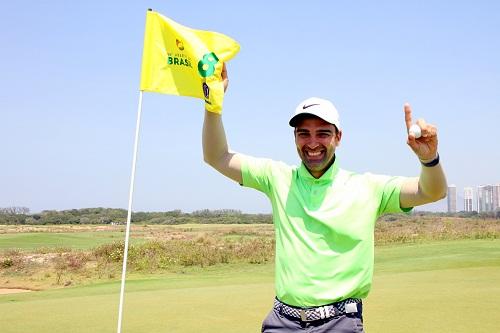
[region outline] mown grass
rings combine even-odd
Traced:
[[[412,244],[405,244],[398,247],[398,252],[394,251],[392,246],[388,245],[384,246],[379,246],[375,248],[375,268],[377,273],[394,273],[438,270],[475,267],[500,267],[500,240],[496,240],[481,240],[474,242],[469,240],[449,241],[436,241],[424,243]]]
[[[122,240],[125,234],[118,232],[80,232],[64,233],[38,232],[36,233],[21,233],[0,235],[0,249],[11,249],[13,248],[25,250],[35,250],[41,248],[56,248],[60,247],[76,249],[86,249],[118,240]]]
[[[383,274],[375,274],[373,291],[365,303],[366,314],[365,319],[367,332],[395,333],[397,332],[436,333],[440,332],[467,333],[473,332],[477,333],[498,332],[498,310],[500,306],[500,290],[498,282],[500,278],[500,266],[478,266],[468,267],[413,271],[400,273],[394,272]],[[446,261],[446,257],[441,260]]]
[[[267,271],[244,270],[235,272],[225,271],[226,277],[204,271],[201,277],[199,272],[182,274],[182,281],[176,276],[169,280],[169,276],[161,278],[151,279],[128,280],[124,312],[123,332],[257,332],[260,325],[259,321],[272,303],[272,276]],[[58,290],[53,290],[35,300],[27,298],[22,299],[21,295],[0,296],[0,309],[5,315],[2,319],[2,333],[17,332],[111,332],[116,330],[119,284],[108,284]],[[271,270],[271,265],[254,266]],[[2,298],[9,298],[10,302],[2,303]],[[28,321],[25,310],[30,314]]]

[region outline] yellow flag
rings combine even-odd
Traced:
[[[181,25],[149,9],[147,13],[142,62],[140,89],[145,91],[194,97],[204,99],[208,111],[221,113],[224,94],[221,74],[223,63],[235,56],[240,47],[236,41],[220,33],[192,29]]]

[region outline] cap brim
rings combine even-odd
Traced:
[[[311,117],[316,117],[322,119],[322,118],[317,116],[317,115],[310,113],[301,113],[293,116],[289,121],[289,125],[292,127],[296,127],[297,122],[302,118]]]
[[[289,124],[291,127],[295,127],[297,126],[297,122],[302,118],[314,117],[317,118],[321,119],[326,122],[331,124],[334,125],[337,130],[339,129],[339,126],[335,123],[333,123],[324,118],[312,113],[301,113],[295,115],[289,120]]]

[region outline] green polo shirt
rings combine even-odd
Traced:
[[[272,204],[276,243],[276,260],[275,285],[277,298],[290,305],[305,307],[323,305],[349,298],[365,298],[371,288],[374,258],[374,223],[381,214],[391,212],[401,212],[399,200],[400,187],[405,178],[367,174],[357,174],[339,168],[338,158],[320,179],[314,178],[302,163],[299,167],[289,166],[283,163],[265,159],[242,156],[242,173],[243,185],[259,190],[268,196]]]

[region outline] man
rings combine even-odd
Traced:
[[[273,309],[263,322],[262,331],[267,333],[296,332],[363,332],[362,315],[362,299],[367,296],[371,286],[373,269],[374,225],[377,218],[384,213],[408,211],[413,207],[445,198],[447,185],[437,150],[437,128],[421,119],[416,122],[421,129],[421,137],[417,138],[409,130],[412,123],[410,105],[404,104],[405,120],[408,132],[407,143],[419,159],[422,167],[419,178],[392,177],[369,174],[358,174],[341,169],[335,152],[341,141],[342,133],[337,110],[329,101],[317,98],[310,98],[299,104],[289,123],[294,129],[296,148],[302,162],[299,167],[292,167],[280,162],[246,156],[229,150],[220,114],[206,112],[203,130],[203,149],[205,161],[221,173],[242,185],[254,188],[266,194],[272,203],[276,242],[276,297]],[[228,83],[225,66],[222,72],[225,90]]]

